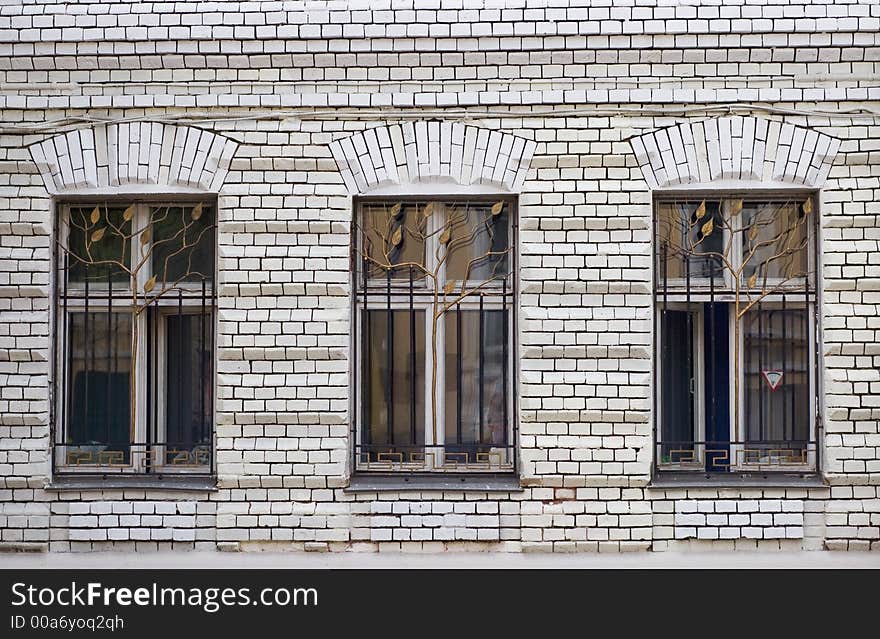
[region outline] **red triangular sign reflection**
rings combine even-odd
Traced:
[[[763,370],[762,374],[769,388],[774,391],[781,385],[784,373],[782,370]]]

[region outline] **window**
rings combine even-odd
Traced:
[[[733,193],[730,197],[662,197],[655,202],[656,387],[655,392],[656,461],[658,470],[712,473],[782,471],[808,473],[817,470],[816,333],[816,214],[811,193],[785,197],[752,197]]]
[[[514,212],[511,199],[480,199],[360,200],[356,210],[353,247],[356,284],[355,309],[355,399],[353,427],[355,469],[361,471],[466,472],[507,472],[515,469],[514,377],[512,373],[515,287]]]
[[[56,236],[55,388],[53,461],[57,472],[212,473],[215,232],[215,206],[207,201],[164,203],[120,201],[70,203],[59,206]]]

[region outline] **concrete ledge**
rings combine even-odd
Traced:
[[[45,490],[57,492],[89,490],[115,490],[134,489],[200,492],[214,492],[218,490],[216,477],[172,477],[167,475],[150,477],[146,476],[115,476],[111,477],[89,476],[76,477],[72,476],[55,477],[50,483],[45,486]]]
[[[343,489],[347,492],[424,491],[473,492],[520,492],[524,490],[518,476],[495,476],[487,477],[475,475],[412,476],[400,475],[356,475],[351,478],[349,486]]]
[[[696,474],[689,473],[685,474],[666,473],[653,478],[646,487],[650,489],[703,488],[827,488],[828,484],[818,475],[789,475],[769,473],[761,474],[756,473],[715,476],[704,473]]]

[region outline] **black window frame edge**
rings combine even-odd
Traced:
[[[522,474],[519,395],[520,369],[519,351],[520,347],[519,320],[520,285],[519,265],[521,248],[519,238],[519,193],[475,193],[457,192],[447,193],[427,192],[423,194],[394,194],[352,195],[350,204],[349,243],[350,320],[349,341],[349,421],[346,492],[366,492],[424,490],[494,492],[522,491]],[[404,204],[430,200],[449,202],[463,201],[489,203],[504,201],[509,207],[511,233],[513,242],[512,261],[510,269],[513,292],[510,333],[511,342],[510,363],[511,404],[510,431],[513,468],[506,472],[428,471],[366,471],[357,469],[357,443],[360,409],[357,405],[357,384],[361,383],[358,373],[357,342],[360,338],[357,322],[358,275],[361,267],[356,257],[358,242],[357,230],[362,205],[374,202],[400,202]]]
[[[220,221],[219,210],[219,195],[215,192],[178,192],[132,191],[116,193],[71,193],[52,196],[50,208],[51,221],[50,252],[50,296],[48,308],[50,314],[49,375],[49,434],[48,451],[50,459],[49,474],[44,490],[60,492],[95,489],[149,489],[203,492],[216,492],[218,485],[217,456],[217,364],[219,360],[219,308],[217,303],[220,271],[219,246]],[[59,228],[60,217],[67,206],[85,205],[105,206],[123,204],[194,204],[203,203],[213,207],[215,216],[212,310],[212,415],[210,463],[208,472],[196,471],[176,474],[160,473],[128,472],[116,470],[82,470],[75,472],[67,471],[56,460],[58,422],[57,407],[60,394],[62,399],[66,389],[59,389],[59,349],[58,318]]]
[[[647,487],[653,489],[698,488],[822,488],[828,486],[828,478],[822,463],[825,443],[825,427],[824,364],[822,342],[822,311],[824,283],[823,274],[821,188],[794,184],[784,187],[752,187],[747,183],[716,188],[699,187],[689,190],[685,185],[654,190],[650,192],[651,323],[651,468]],[[742,199],[748,201],[794,201],[801,198],[811,200],[814,218],[812,225],[813,240],[811,249],[815,263],[813,312],[811,317],[815,338],[807,353],[812,357],[815,380],[812,401],[814,406],[813,421],[813,433],[816,449],[815,468],[795,472],[782,470],[764,471],[731,471],[714,473],[703,470],[661,470],[658,463],[658,446],[659,404],[657,395],[658,367],[658,333],[656,316],[658,304],[658,262],[656,228],[659,203],[677,200],[709,200]]]

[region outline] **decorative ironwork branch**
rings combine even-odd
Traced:
[[[418,272],[427,285],[425,293],[431,295],[431,406],[434,441],[438,439],[437,406],[437,375],[439,322],[445,314],[469,297],[483,293],[487,287],[508,277],[509,273],[499,273],[504,257],[510,254],[511,246],[500,250],[488,250],[469,259],[461,281],[445,278],[446,269],[453,255],[475,245],[480,235],[486,235],[491,243],[495,237],[495,224],[503,212],[506,204],[503,200],[493,203],[485,214],[467,204],[463,207],[450,207],[440,215],[438,210],[441,206],[440,202],[428,201],[421,209],[417,206],[408,213],[401,202],[382,206],[381,220],[374,220],[372,225],[364,221],[356,227],[359,231],[359,253],[368,281],[373,270],[388,278],[395,269],[409,269]],[[406,260],[398,260],[408,243],[412,243],[426,251],[433,250],[433,258],[430,262]],[[490,260],[494,260],[490,273],[476,281],[470,280],[475,266]]]
[[[175,291],[183,291],[183,282],[197,278],[207,281],[211,276],[193,268],[193,253],[204,237],[216,228],[216,219],[207,224],[200,223],[204,213],[204,204],[197,203],[191,207],[180,206],[151,207],[142,227],[134,228],[137,223],[137,204],[132,204],[123,210],[120,223],[114,220],[108,207],[95,206],[88,216],[81,212],[79,217],[72,212],[62,220],[62,232],[56,239],[56,244],[67,257],[86,267],[84,278],[88,281],[99,280],[88,273],[91,268],[105,266],[110,270],[117,270],[126,277],[131,298],[130,306],[133,317],[131,343],[130,424],[133,438],[135,433],[136,391],[133,377],[137,366],[139,335],[137,317],[161,298]],[[170,218],[172,210],[180,208],[180,225],[172,234],[158,239],[155,235],[156,227]],[[174,258],[186,254],[185,269],[169,282],[169,265]],[[97,256],[94,251],[114,241],[121,245],[117,255]],[[152,259],[157,249],[167,245],[172,251],[165,256],[160,270],[155,269]],[[71,228],[82,234],[82,246],[71,246]],[[202,226],[193,241],[189,241],[196,226]],[[152,266],[153,270],[148,278],[144,280],[146,269]],[[70,275],[66,270],[62,276],[66,278]],[[106,275],[112,280],[112,271]]]
[[[747,313],[769,296],[789,289],[792,282],[803,282],[804,287],[809,287],[810,267],[807,249],[810,238],[807,222],[813,210],[812,198],[799,202],[767,203],[746,222],[742,219],[743,199],[723,200],[716,211],[707,217],[707,203],[704,199],[689,217],[684,207],[678,207],[678,215],[669,220],[661,220],[661,235],[667,262],[661,266],[668,271],[670,257],[684,265],[690,278],[690,266],[693,260],[707,261],[710,266],[709,275],[713,290],[716,274],[716,265],[723,278],[722,287],[733,291],[734,317],[734,338],[735,396],[739,397],[739,346],[740,324]],[[711,237],[717,237],[718,232],[727,235],[721,250],[705,250]],[[734,422],[739,428],[739,401],[734,402]],[[780,278],[770,278],[770,272],[774,264],[778,265]],[[802,261],[802,269],[795,266],[799,257]],[[733,256],[733,250],[739,250],[740,256]],[[748,271],[752,273],[744,282],[744,276]],[[770,249],[770,255],[765,256],[766,249]]]

